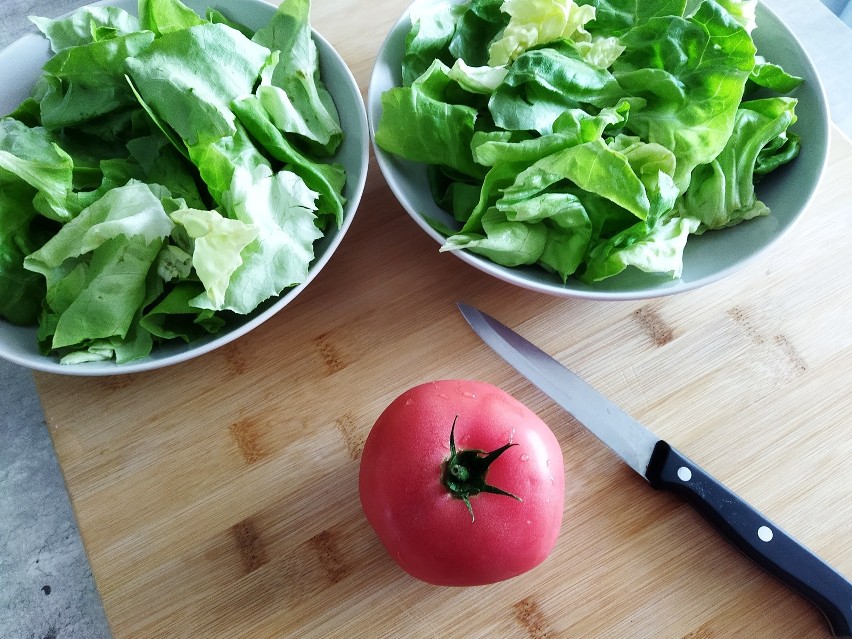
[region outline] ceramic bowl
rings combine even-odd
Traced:
[[[364,103],[355,80],[343,59],[321,35],[314,31],[313,36],[319,51],[322,78],[333,98],[338,110],[345,136],[342,144],[333,160],[343,165],[348,176],[344,194],[347,200],[342,225],[329,231],[314,244],[315,256],[305,282],[264,303],[251,314],[232,321],[219,333],[189,344],[175,341],[157,345],[148,357],[122,364],[106,362],[61,365],[56,357],[42,355],[37,349],[36,328],[14,326],[0,318],[0,357],[35,370],[74,375],[109,375],[135,372],[163,367],[196,357],[222,346],[244,335],[278,313],[305,289],[331,258],[350,226],[362,195],[366,178],[369,155],[369,137]],[[42,66],[51,56],[47,39],[34,32],[21,38],[0,53],[0,67],[5,70],[0,77],[0,113],[9,113],[28,96]],[[207,8],[217,9],[226,15],[235,16],[248,27],[256,29],[266,24],[275,12],[275,7],[261,0],[186,0],[185,4],[203,15]],[[136,14],[137,0],[114,0],[100,3],[121,7]]]
[[[761,4],[757,8],[757,28],[752,32],[759,53],[794,74],[804,78],[804,83],[791,94],[799,100],[796,110],[798,121],[789,129],[802,137],[802,151],[795,160],[772,173],[757,186],[757,197],[771,209],[771,214],[721,231],[690,237],[686,245],[682,275],[679,279],[643,273],[630,267],[616,276],[595,284],[587,284],[571,277],[564,285],[558,276],[537,267],[507,268],[466,250],[451,251],[456,257],[482,271],[514,285],[556,296],[609,300],[643,299],[687,291],[718,280],[738,270],[774,243],[789,230],[802,214],[817,186],[827,161],[830,121],[825,93],[815,68],[800,43],[776,15]],[[450,228],[457,226],[451,215],[435,204],[430,193],[425,165],[404,161],[373,144],[379,167],[395,196],[417,224],[441,245],[446,239],[425,220],[431,218]],[[401,61],[410,24],[410,6],[389,33],[378,54],[368,91],[367,108],[372,138],[382,115],[381,96],[384,91],[401,84]],[[416,4],[432,3],[436,0],[417,0]]]

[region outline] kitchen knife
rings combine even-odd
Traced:
[[[583,424],[656,489],[674,491],[695,508],[733,544],[765,570],[814,604],[826,617],[834,635],[838,637],[852,636],[852,583],[762,515],[686,457],[596,391],[579,377],[533,344],[488,315],[466,304],[458,303],[461,313],[483,341],[520,373]]]

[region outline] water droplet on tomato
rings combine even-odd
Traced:
[[[522,462],[526,462],[529,461],[530,457],[527,453],[521,455],[520,459]]]
[[[470,398],[474,398],[476,397],[475,393],[473,393],[469,391],[465,391],[462,393],[464,397]]]
[[[405,403],[406,407],[407,406],[413,405],[414,401],[412,398],[408,398]]]

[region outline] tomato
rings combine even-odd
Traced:
[[[562,522],[564,498],[564,474],[561,447],[551,430],[535,413],[501,389],[486,383],[467,380],[444,380],[418,385],[396,398],[377,419],[366,440],[360,464],[359,493],[366,518],[393,559],[410,575],[431,584],[458,586],[480,585],[508,579],[527,571],[543,562],[555,545]]]

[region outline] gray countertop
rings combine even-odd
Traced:
[[[94,639],[110,636],[107,624],[80,537],[62,477],[42,415],[32,376],[26,369],[0,360],[0,516],[0,638],[62,639],[76,637]]]
[[[110,634],[43,415],[31,374],[27,370],[0,360],[0,639],[99,639]],[[793,30],[819,70],[827,90],[833,121],[852,138],[852,78],[841,61],[852,59],[852,33],[827,7],[816,0],[765,0],[766,4]],[[32,28],[25,16],[35,13],[53,18],[81,4],[84,0],[3,0],[0,4],[0,49]],[[836,0],[823,0],[838,12],[842,8]]]

